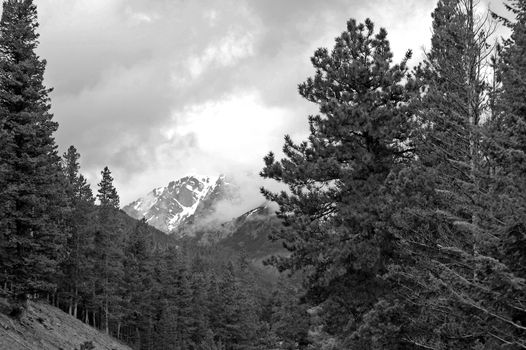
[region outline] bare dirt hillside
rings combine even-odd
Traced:
[[[0,350],[81,350],[81,345],[84,344],[83,349],[100,350],[131,350],[131,348],[123,345],[107,335],[100,332],[58,309],[44,303],[30,302],[27,311],[18,319],[9,317],[5,311],[9,310],[5,299],[0,298]],[[88,346],[86,342],[91,342],[94,347]]]

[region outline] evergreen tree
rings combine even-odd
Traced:
[[[146,223],[143,219],[137,223],[136,227],[129,235],[124,252],[124,261],[123,265],[125,268],[123,276],[123,283],[122,287],[123,293],[124,325],[129,328],[133,329],[133,334],[148,334],[153,311],[152,309],[151,300],[153,286],[151,256],[151,250]],[[122,333],[119,330],[118,334]]]
[[[526,310],[523,306],[526,302],[526,169],[526,104],[523,96],[526,91],[526,2],[513,0],[508,2],[507,8],[515,15],[515,21],[503,21],[512,31],[511,37],[505,41],[497,63],[497,74],[500,84],[496,104],[496,111],[491,130],[492,144],[490,157],[495,165],[492,175],[493,185],[490,189],[492,210],[499,223],[496,233],[500,239],[496,257],[505,264],[491,281],[492,290],[499,290],[499,310],[495,314],[502,317],[498,325],[499,334],[497,334],[499,343],[522,348],[526,348]]]
[[[76,202],[93,204],[94,200],[92,191],[85,177],[80,172],[80,165],[79,163],[80,155],[75,147],[72,144],[63,155],[62,161],[63,165],[63,170],[68,181],[68,194]]]
[[[101,173],[102,177],[101,181],[98,185],[99,187],[97,197],[99,200],[101,208],[105,209],[109,208],[118,209],[119,207],[119,197],[117,193],[116,189],[113,185],[113,177],[111,176],[111,172],[107,166],[106,166]]]
[[[178,262],[176,277],[172,286],[174,292],[172,301],[172,305],[175,309],[176,333],[176,341],[179,348],[184,349],[189,348],[191,341],[191,328],[194,315],[191,314],[192,308],[192,293],[190,283],[190,278],[185,260]]]
[[[67,151],[63,156],[62,163],[64,174],[67,181],[66,192],[71,206],[71,210],[68,214],[66,224],[69,232],[69,236],[67,242],[67,254],[65,259],[62,264],[63,274],[61,284],[62,293],[69,299],[68,306],[68,312],[76,318],[82,290],[86,290],[89,277],[91,277],[90,259],[88,253],[92,245],[91,232],[90,226],[94,224],[93,220],[94,198],[90,187],[83,175],[79,173],[80,168],[79,161],[80,155],[74,146],[70,146]]]
[[[179,348],[183,349],[188,346],[190,330],[185,328],[190,326],[190,306],[191,292],[189,288],[186,261],[182,251],[170,246],[164,251],[158,253],[158,262],[155,270],[157,275],[156,279],[159,285],[158,295],[156,297],[154,313],[157,315],[157,332],[159,339],[158,345],[160,349],[169,348]]]
[[[500,198],[508,199],[507,203],[499,201],[503,206],[500,219],[510,226],[521,223],[525,225],[526,183],[525,171],[526,149],[526,102],[524,98],[526,91],[526,84],[523,80],[526,76],[526,4],[522,1],[511,1],[509,8],[516,17],[515,22],[506,22],[512,31],[511,37],[504,42],[504,47],[500,54],[500,59],[498,63],[498,77],[501,84],[497,104],[498,111],[493,135],[496,140],[496,148],[493,156],[499,166],[498,178],[501,182],[498,190],[502,191],[507,195]]]
[[[101,313],[101,318],[102,328],[109,334],[111,321],[115,321],[119,319],[120,309],[120,303],[118,291],[118,286],[120,285],[123,271],[122,266],[122,258],[123,240],[121,224],[116,213],[119,209],[119,197],[113,183],[113,179],[109,170],[106,166],[101,173],[102,177],[98,190],[97,197],[100,203],[98,213],[98,228],[95,233],[94,240],[94,247],[95,267],[97,272],[96,287],[96,292],[98,303]]]
[[[190,342],[190,348],[199,348],[200,344],[207,343],[206,334],[210,331],[208,321],[208,311],[207,307],[208,301],[206,277],[203,273],[198,273],[192,272],[190,279],[190,289],[191,293],[190,308],[190,312],[191,318],[189,322]]]
[[[423,87],[421,104],[418,109],[419,133],[415,138],[417,159],[391,184],[393,200],[400,209],[395,225],[399,230],[398,235],[406,248],[404,256],[408,262],[393,267],[393,280],[403,281],[398,286],[406,292],[401,294],[406,305],[405,309],[418,316],[406,327],[410,329],[406,341],[418,346],[462,348],[475,341],[477,337],[463,337],[471,332],[470,325],[474,320],[460,308],[455,299],[457,293],[463,294],[469,290],[469,285],[473,280],[476,254],[481,248],[482,237],[478,236],[481,216],[479,190],[481,184],[480,137],[478,125],[484,110],[484,82],[481,76],[481,57],[486,44],[476,31],[473,2],[466,0],[440,0],[433,14],[433,26],[432,45],[423,64],[416,71]]]
[[[1,171],[0,206],[0,226],[2,230],[0,270],[2,274],[2,282],[16,294],[21,295],[32,293],[51,292],[55,291],[57,265],[61,258],[61,253],[66,237],[62,228],[63,216],[67,208],[67,202],[63,191],[64,183],[53,135],[59,125],[51,119],[48,93],[52,90],[44,87],[43,80],[46,61],[39,58],[35,53],[38,43],[38,28],[36,7],[31,0],[9,0],[4,2],[0,28],[0,135],[2,136],[0,156]]]
[[[307,305],[303,305],[299,304],[300,294],[296,289],[291,286],[281,283],[278,288],[274,291],[272,298],[272,330],[281,344],[281,348],[288,349],[304,349],[309,344],[308,335],[310,324],[309,316],[307,312]]]
[[[347,22],[347,30],[339,37],[333,50],[318,49],[312,59],[317,74],[299,86],[300,94],[308,100],[319,105],[321,115],[309,117],[310,133],[308,141],[296,145],[287,135],[283,149],[286,158],[276,162],[273,152],[267,156],[262,176],[280,181],[288,185],[290,191],[275,194],[263,189],[265,197],[280,204],[278,215],[284,222],[285,228],[273,237],[282,240],[291,255],[277,258],[272,261],[281,270],[305,270],[308,274],[307,285],[311,302],[327,306],[327,320],[332,323],[328,328],[334,335],[352,336],[368,308],[390,290],[379,276],[385,273],[394,250],[394,239],[386,224],[393,212],[385,199],[384,189],[390,175],[411,158],[411,144],[412,116],[409,104],[413,90],[406,63],[410,56],[409,52],[400,65],[392,65],[392,57],[386,32],[383,28],[375,35],[373,23],[368,19],[363,25],[351,20]]]
[[[495,181],[495,163],[487,145],[493,142],[488,138],[489,127],[482,116],[489,115],[486,102],[487,86],[483,72],[490,47],[487,42],[490,30],[477,20],[475,3],[470,0],[445,0],[439,2],[433,14],[432,48],[417,74],[425,88],[418,109],[419,126],[415,152],[418,157],[390,184],[393,204],[400,208],[393,226],[403,248],[404,263],[391,266],[390,276],[399,289],[397,293],[402,304],[398,309],[384,309],[390,313],[395,312],[407,320],[405,336],[406,341],[418,347],[496,349],[513,344],[510,306],[503,290],[516,290],[518,281],[514,279],[498,254],[501,243],[501,219],[498,214],[500,203],[493,195],[497,189]]]
[[[185,349],[180,343],[178,338],[177,325],[177,315],[176,317],[177,310],[174,306],[170,304],[165,301],[162,308],[161,313],[160,319],[157,326],[157,332],[158,336],[156,340],[155,345],[156,349],[162,350],[167,349]]]

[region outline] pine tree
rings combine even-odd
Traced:
[[[443,0],[438,3],[433,15],[433,28],[432,45],[423,66],[418,68],[417,75],[422,81],[425,91],[419,116],[421,125],[421,131],[418,156],[424,158],[421,162],[435,171],[438,186],[449,198],[444,200],[450,206],[455,202],[455,207],[449,210],[442,207],[449,217],[456,217],[456,227],[480,226],[481,216],[473,202],[479,201],[483,162],[481,156],[480,144],[482,136],[480,130],[482,117],[487,110],[486,98],[488,85],[485,79],[484,70],[487,57],[491,52],[491,48],[487,41],[491,31],[484,22],[476,19],[476,6],[473,0]],[[471,250],[477,250],[477,234],[471,234]]]
[[[419,119],[418,137],[415,142],[417,158],[391,183],[393,203],[400,208],[394,223],[404,251],[405,262],[391,267],[391,276],[396,283],[402,307],[392,310],[407,319],[405,341],[418,347],[495,349],[514,344],[509,332],[511,320],[505,290],[515,289],[517,285],[499,255],[501,219],[498,214],[499,201],[491,196],[497,188],[494,180],[495,164],[488,144],[493,143],[488,137],[489,126],[484,117],[489,114],[486,102],[488,84],[484,78],[485,61],[491,51],[487,41],[490,30],[477,20],[475,3],[470,0],[439,0],[433,15],[432,49],[417,73],[424,87],[417,115]]]
[[[500,240],[496,257],[504,264],[491,280],[491,289],[499,291],[499,310],[494,313],[503,318],[498,322],[499,337],[498,342],[519,348],[526,348],[526,310],[523,306],[526,301],[526,169],[526,104],[524,100],[526,89],[526,2],[513,0],[508,2],[507,8],[515,15],[515,21],[503,21],[512,31],[511,37],[505,41],[497,61],[497,75],[500,85],[496,100],[496,111],[491,130],[492,141],[490,157],[495,165],[492,176],[493,185],[490,189],[492,210],[499,223],[499,229],[495,230]]]
[[[65,177],[67,181],[66,192],[71,206],[71,210],[68,214],[66,224],[69,234],[67,242],[67,254],[65,259],[62,264],[63,274],[61,284],[62,293],[68,300],[68,312],[77,318],[78,308],[82,291],[87,289],[87,282],[91,274],[89,253],[92,243],[90,226],[93,224],[94,198],[90,187],[83,175],[79,173],[80,168],[79,161],[80,155],[74,146],[70,146],[65,154],[63,154],[62,165]]]
[[[67,202],[63,191],[64,183],[53,134],[57,130],[58,124],[52,120],[48,95],[51,90],[44,86],[43,81],[46,61],[39,58],[35,52],[38,45],[38,27],[36,7],[31,0],[9,0],[4,2],[0,28],[0,135],[2,136],[0,156],[1,171],[0,206],[0,224],[2,231],[0,270],[2,274],[2,282],[17,295],[25,295],[31,293],[54,292],[55,288],[57,265],[61,258],[61,253],[66,237],[62,228],[63,215],[67,209]]]
[[[160,254],[158,269],[158,280],[160,287],[157,303],[163,307],[157,311],[159,321],[157,326],[160,339],[158,344],[163,344],[167,348],[175,347],[173,348],[187,349],[191,343],[191,330],[193,321],[191,299],[192,301],[192,293],[189,282],[189,278],[187,262],[185,254],[185,249],[177,249],[170,247]]]
[[[152,312],[154,316],[155,324],[155,330],[156,340],[154,349],[165,349],[175,346],[175,329],[176,325],[175,318],[175,313],[170,305],[170,298],[173,292],[173,288],[169,288],[175,277],[174,267],[177,253],[176,250],[169,246],[166,250],[155,250],[153,253],[153,271],[154,287],[152,291]],[[136,330],[134,344],[140,343],[135,347],[139,348],[142,341],[140,333]]]
[[[500,217],[508,225],[512,226],[519,223],[526,224],[525,210],[526,196],[524,189],[526,185],[525,169],[526,151],[526,103],[524,99],[526,91],[526,84],[523,80],[526,76],[526,4],[522,1],[511,1],[509,8],[516,17],[515,22],[506,22],[512,31],[511,37],[504,42],[504,47],[500,54],[498,65],[498,77],[501,85],[497,100],[497,107],[498,111],[495,123],[494,136],[497,146],[494,156],[499,166],[500,190],[504,190],[506,195],[505,199],[509,199],[508,203],[500,202],[504,207],[501,213],[508,217]]]
[[[299,348],[303,348],[309,344],[308,335],[310,324],[309,316],[307,312],[307,305],[299,303],[299,297],[300,293],[294,287],[281,283],[278,288],[274,291],[272,298],[272,331],[283,345],[286,348],[295,348],[295,344],[298,344]]]
[[[399,177],[393,184],[393,196],[402,209],[396,222],[399,229],[399,235],[407,248],[407,263],[396,267],[393,278],[400,281],[400,287],[406,290],[403,298],[408,310],[417,315],[414,323],[409,322],[410,331],[406,341],[421,346],[465,347],[467,343],[476,342],[476,337],[462,337],[473,332],[470,328],[473,320],[460,309],[454,295],[462,295],[469,290],[469,285],[463,285],[463,280],[471,284],[476,273],[475,256],[480,252],[483,239],[479,236],[482,216],[480,193],[481,180],[480,141],[479,123],[484,110],[484,93],[485,83],[481,75],[483,52],[486,48],[485,38],[476,32],[484,29],[476,27],[473,2],[469,0],[440,0],[433,14],[433,26],[432,45],[423,64],[416,71],[424,89],[417,116],[420,123],[416,143],[416,153],[419,157]]]
[[[113,185],[113,180],[110,169],[106,166],[101,173],[102,177],[101,181],[98,185],[98,192],[97,196],[100,204],[98,210],[98,228],[95,233],[94,242],[94,252],[97,275],[96,286],[97,286],[96,293],[99,307],[101,311],[102,327],[109,335],[111,321],[116,321],[120,312],[120,303],[118,291],[118,287],[121,283],[122,273],[123,240],[121,224],[118,217],[115,214],[119,207],[119,198],[116,189]]]
[[[191,341],[191,328],[194,315],[191,314],[192,310],[192,292],[190,286],[190,278],[187,267],[186,261],[180,261],[178,267],[176,277],[173,285],[171,286],[174,290],[172,304],[175,309],[176,331],[176,336],[178,347],[182,349],[186,349],[189,348]]]
[[[101,208],[105,209],[109,208],[118,209],[119,207],[119,197],[117,193],[116,189],[113,185],[113,177],[111,176],[111,172],[107,166],[106,166],[101,173],[102,177],[101,181],[98,185],[99,187],[97,197],[99,200]]]
[[[207,342],[206,335],[210,331],[208,321],[208,314],[209,312],[207,306],[208,299],[206,279],[203,273],[192,272],[190,276],[190,289],[191,293],[190,308],[190,312],[191,318],[189,322],[189,331],[190,333],[191,347],[199,348],[200,345]]]
[[[68,181],[68,194],[77,202],[82,202],[93,203],[93,194],[89,185],[85,177],[80,172],[80,165],[79,163],[80,155],[75,147],[72,144],[63,155],[62,161],[63,165],[63,170]]]
[[[155,343],[156,348],[160,350],[169,349],[185,349],[181,345],[178,338],[177,323],[177,310],[175,306],[164,301],[162,305],[161,314],[159,321],[157,325],[157,330],[158,336]]]
[[[150,237],[148,236],[147,225],[144,219],[137,223],[133,231],[129,234],[124,252],[124,261],[123,266],[125,266],[122,283],[123,297],[123,314],[124,326],[133,329],[133,334],[141,333],[146,335],[150,332],[148,328],[153,316],[153,311],[151,301],[151,296],[153,284],[153,280],[152,276],[153,268],[151,262],[151,250]]]
[[[331,324],[328,328],[334,335],[351,336],[368,307],[388,292],[388,288],[378,276],[385,273],[394,248],[394,240],[386,225],[392,211],[384,196],[385,184],[391,174],[411,158],[412,150],[410,136],[412,117],[409,105],[413,90],[406,65],[410,52],[398,65],[392,65],[392,57],[386,32],[383,28],[375,35],[373,23],[368,19],[363,25],[351,20],[347,24],[347,30],[339,37],[333,50],[318,49],[312,59],[317,74],[299,86],[300,94],[308,100],[319,105],[321,115],[309,116],[310,134],[308,141],[296,144],[286,135],[283,151],[287,157],[277,162],[273,153],[267,155],[262,176],[280,181],[288,185],[290,191],[275,194],[263,189],[265,197],[280,204],[279,215],[286,227],[273,238],[283,240],[291,255],[274,259],[273,263],[281,270],[304,270],[308,272],[309,299],[316,304],[333,305],[327,317]]]

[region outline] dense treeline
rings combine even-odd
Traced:
[[[282,270],[302,270],[308,273],[306,302],[316,309],[324,335],[319,341],[319,347],[356,349],[526,349],[526,288],[524,271],[526,252],[526,127],[526,1],[510,1],[508,8],[515,17],[512,21],[500,18],[512,31],[511,37],[494,50],[490,38],[493,29],[490,16],[480,16],[473,0],[440,0],[433,14],[432,44],[423,62],[410,72],[407,66],[409,55],[399,64],[394,64],[384,29],[375,34],[373,24],[369,19],[363,25],[351,20],[332,51],[320,48],[311,59],[317,74],[299,86],[300,95],[319,105],[319,115],[309,117],[310,133],[308,141],[297,145],[287,136],[284,148],[285,158],[277,162],[273,153],[267,155],[262,176],[282,181],[289,186],[290,192],[274,193],[262,190],[268,199],[278,202],[285,228],[274,237],[285,241],[291,256],[274,258],[273,263]]]
[[[51,120],[49,90],[43,84],[43,76],[46,62],[34,54],[38,43],[36,7],[31,0],[6,0],[4,4],[0,26],[0,246],[0,291],[12,301],[14,316],[22,317],[28,298],[44,299],[83,321],[112,335],[138,349],[267,349],[280,341],[271,322],[280,323],[283,307],[270,301],[280,302],[280,297],[271,297],[271,290],[262,284],[257,270],[240,254],[215,248],[203,248],[189,242],[174,242],[142,221],[131,219],[119,210],[119,199],[110,170],[105,166],[95,195],[80,170],[78,151],[72,145],[60,158],[53,136],[59,125]],[[282,298],[290,298],[294,289]]]
[[[6,0],[0,24],[0,280],[3,292],[13,300],[14,312],[30,297],[45,298],[65,311],[140,349],[526,349],[526,1],[508,1],[513,20],[493,15],[512,31],[512,36],[493,47],[491,18],[482,16],[472,0],[439,0],[433,15],[431,46],[423,61],[410,69],[410,52],[395,65],[385,29],[376,30],[370,19],[361,24],[351,19],[332,50],[318,49],[312,58],[316,74],[298,87],[301,96],[319,106],[319,115],[309,116],[310,137],[298,145],[287,135],[281,161],[269,153],[261,176],[283,182],[290,190],[279,193],[261,190],[266,197],[279,204],[278,216],[285,225],[271,237],[282,241],[290,253],[268,261],[282,271],[299,272],[305,277],[303,293],[283,275],[273,289],[263,285],[260,274],[243,255],[183,242],[156,244],[155,231],[144,222],[131,221],[122,214],[110,170],[105,167],[95,195],[79,170],[79,154],[73,146],[60,158],[52,134],[58,129],[50,113],[49,90],[43,85],[44,61],[34,54],[38,42],[36,8],[31,0]]]
[[[68,239],[64,247],[65,256],[56,272],[56,288],[45,293],[53,304],[83,321],[108,333],[138,349],[267,349],[278,342],[277,328],[271,325],[280,322],[283,307],[279,303],[281,299],[271,295],[271,289],[263,283],[261,273],[254,269],[244,255],[212,247],[201,247],[190,241],[160,240],[154,236],[160,234],[144,222],[128,218],[119,208],[119,200],[110,171],[106,166],[102,172],[97,194],[99,205],[94,205],[95,199],[83,176],[79,174],[78,153],[72,145],[63,156],[62,168],[67,179],[66,191],[69,205]],[[288,287],[292,294],[281,296],[290,298],[296,292]]]

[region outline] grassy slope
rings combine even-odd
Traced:
[[[0,350],[76,350],[80,349],[80,345],[86,341],[92,341],[96,350],[131,350],[130,348],[120,343],[114,339],[83,323],[79,320],[58,309],[44,303],[36,302],[30,302],[28,309],[19,320],[11,318],[6,315],[8,309],[7,304],[5,299],[0,298]]]

